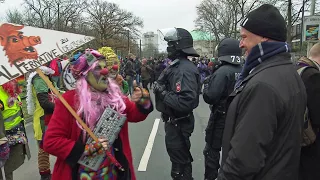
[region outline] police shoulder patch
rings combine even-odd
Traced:
[[[181,82],[179,80],[176,84],[176,92],[180,92],[181,90]]]

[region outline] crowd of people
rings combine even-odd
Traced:
[[[171,62],[171,60],[167,58],[152,58],[154,57],[146,58],[137,58],[134,54],[129,54],[129,56],[121,59],[120,74],[124,77],[129,76],[127,80],[129,82],[131,89],[136,86],[141,86],[148,90],[152,89],[155,82],[159,77],[162,72]],[[206,55],[205,57],[194,57],[190,59],[198,69],[201,75],[201,84],[205,79],[205,78],[212,74],[215,70],[219,68],[220,63],[213,58],[209,59]]]
[[[136,123],[145,120],[155,107],[161,114],[165,129],[165,146],[171,162],[171,176],[173,180],[193,180],[192,167],[193,158],[190,149],[192,144],[190,138],[194,130],[195,118],[193,112],[198,106],[201,98],[209,105],[211,111],[205,134],[204,161],[204,180],[320,180],[320,117],[316,110],[320,107],[320,43],[315,44],[311,49],[308,57],[301,57],[296,65],[291,62],[290,48],[286,42],[287,29],[285,20],[276,7],[266,4],[249,13],[241,24],[240,39],[226,38],[220,41],[216,48],[217,52],[215,58],[200,57],[194,48],[191,34],[183,28],[172,28],[165,34],[164,39],[168,45],[168,58],[138,58],[132,53],[118,62],[93,49],[83,49],[75,51],[69,58],[67,68],[63,68],[58,59],[40,67],[41,72],[63,93],[64,100],[58,99],[43,78],[36,71],[30,74],[27,81],[27,112],[33,116],[34,137],[38,143],[38,167],[41,180],[98,180],[102,179],[117,180],[136,180],[129,140],[128,122]],[[0,86],[0,165],[4,166],[5,176],[8,180],[12,180],[14,171],[23,164],[25,158],[30,156],[23,115],[19,88],[16,79]],[[112,133],[105,137],[98,137],[95,142],[90,132],[97,129],[102,133]],[[70,72],[73,80],[66,86],[63,73]],[[57,157],[54,170],[50,170],[50,154]],[[89,159],[99,163],[96,167],[89,163],[82,163]],[[65,106],[66,102],[75,110],[75,115]],[[150,97],[151,89],[156,97],[153,101]],[[105,123],[104,129],[99,129],[101,123]],[[79,123],[78,116],[83,120]]]

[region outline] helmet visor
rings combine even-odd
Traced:
[[[164,38],[164,40],[168,42],[172,41],[176,41],[180,40],[179,35],[178,37],[178,32],[176,28],[167,28],[165,29],[161,29],[159,30]]]

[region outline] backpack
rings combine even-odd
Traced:
[[[303,123],[302,138],[301,146],[303,147],[308,146],[314,143],[316,139],[317,136],[312,127],[311,122],[309,115],[309,111],[307,106],[304,115]],[[301,77],[303,73],[307,68],[312,68],[314,67],[310,67],[306,66],[307,67],[302,67],[297,70],[298,73]]]

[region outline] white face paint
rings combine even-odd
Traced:
[[[109,77],[110,78],[115,79],[117,75],[118,74],[111,74],[110,72]]]

